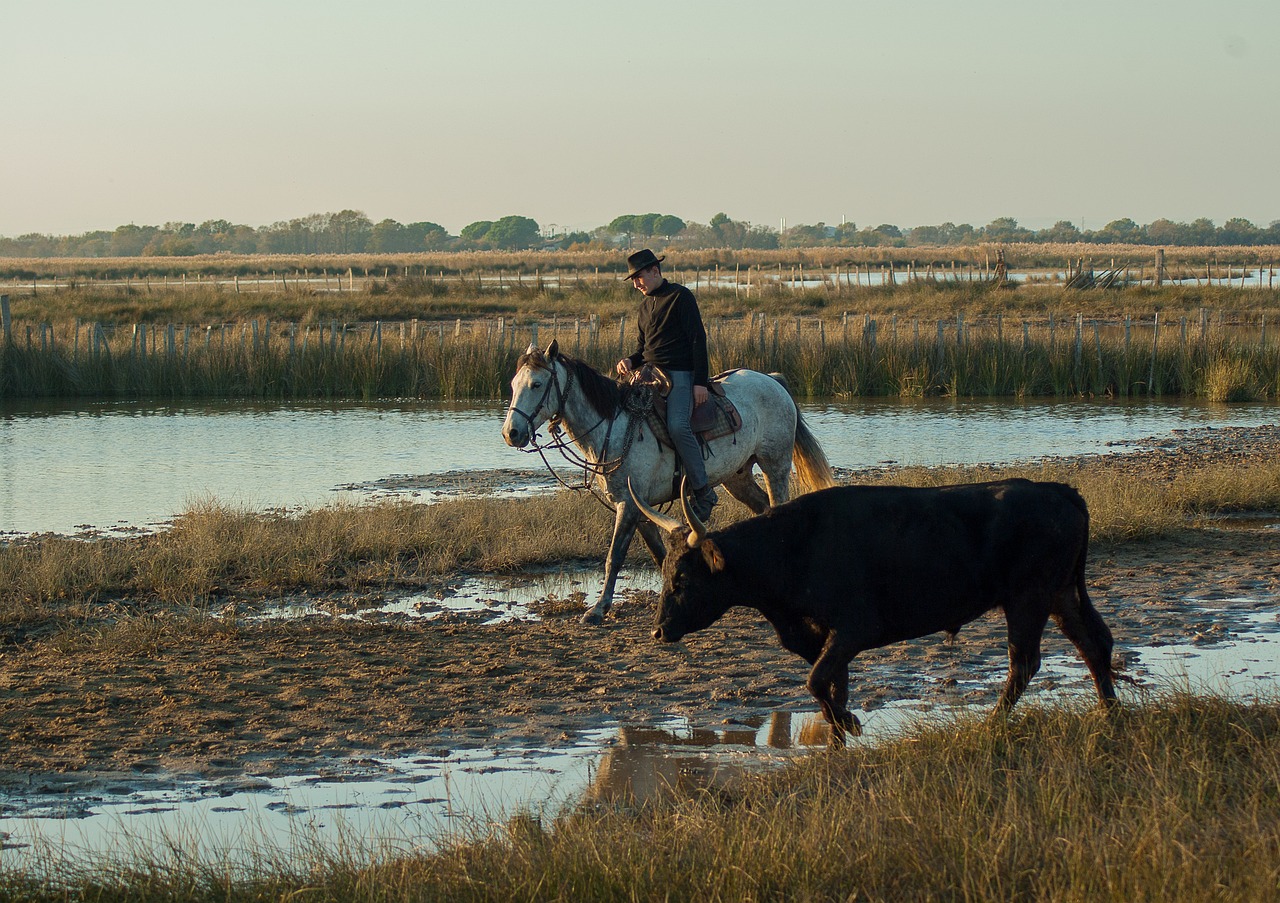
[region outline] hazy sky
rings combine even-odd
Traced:
[[[116,226],[225,219],[257,227],[314,213],[356,209],[376,220],[435,221],[454,233],[470,222],[521,214],[558,229],[592,228],[625,213],[659,212],[705,223],[718,211],[751,223],[984,224],[1005,215],[1035,229],[1065,219],[1091,229],[1125,216],[1137,221],[1245,218],[1261,226],[1280,218],[1280,5],[1276,0],[1062,0],[807,0],[616,3],[605,0],[367,0],[339,3],[326,0],[5,0],[0,7],[0,111],[0,235],[73,234]]]

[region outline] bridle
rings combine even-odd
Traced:
[[[621,452],[612,460],[606,460],[616,417],[602,417],[589,429],[582,432],[576,439],[584,439],[608,421],[599,461],[592,461],[579,453],[574,442],[562,429],[562,417],[566,399],[573,386],[576,374],[572,368],[566,367],[566,377],[562,386],[554,360],[549,362],[550,379],[532,413],[527,413],[516,407],[514,397],[509,411],[518,413],[526,419],[530,432],[529,445],[519,450],[526,452],[538,452],[550,474],[564,487],[575,491],[588,490],[608,509],[613,507],[598,495],[591,479],[593,475],[607,477],[620,467],[636,437],[648,408],[653,404],[649,395],[647,406],[632,411],[631,406],[623,405],[630,415]],[[583,481],[581,485],[568,484],[552,467],[546,457],[546,450],[558,451],[567,462],[583,471]],[[547,419],[552,441],[544,445],[538,443],[536,417],[546,406],[554,387],[557,393],[557,413]]]
[[[548,419],[552,433],[558,432],[558,425],[568,393],[572,387],[575,374],[571,369],[566,368],[567,375],[564,385],[561,386],[556,366],[552,360],[549,364],[550,377],[539,400],[532,413],[526,413],[515,406],[514,396],[508,411],[519,414],[526,419],[530,433],[530,442],[534,448],[524,450],[530,451],[538,448],[537,441],[537,426],[535,420],[540,412],[545,408],[553,388],[557,389],[557,413]]]

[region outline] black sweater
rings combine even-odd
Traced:
[[[631,365],[638,368],[642,363],[651,363],[670,371],[693,371],[695,385],[708,386],[709,368],[705,330],[695,297],[687,287],[665,280],[654,292],[645,296],[639,311],[639,337],[637,349],[630,357]]]

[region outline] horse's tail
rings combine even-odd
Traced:
[[[796,408],[796,425],[793,452],[793,461],[798,485],[796,494],[832,487],[836,483],[830,465],[817,439],[808,427],[797,403]],[[790,395],[790,388],[782,374],[778,373],[768,374],[781,384]]]

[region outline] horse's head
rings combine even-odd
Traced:
[[[530,441],[539,425],[560,413],[565,387],[564,365],[558,360],[559,354],[558,343],[553,340],[545,351],[540,351],[532,343],[518,360],[516,372],[511,382],[512,398],[502,429],[504,439],[510,447],[522,448]]]

